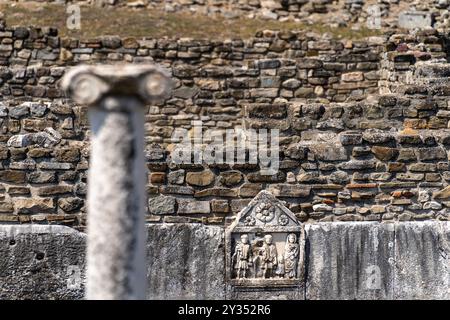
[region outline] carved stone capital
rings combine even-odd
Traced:
[[[90,106],[99,104],[102,99],[109,97],[131,97],[139,99],[144,104],[161,100],[169,96],[171,88],[171,81],[167,72],[161,68],[155,65],[99,65],[93,66],[87,65],[83,65],[72,68],[62,79],[61,86],[74,101],[78,103]]]

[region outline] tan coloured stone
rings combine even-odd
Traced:
[[[188,172],[186,176],[186,182],[191,185],[196,186],[207,186],[211,184],[214,181],[215,177],[214,173],[213,173],[209,170],[204,170],[206,171],[196,172]]]
[[[398,153],[398,150],[394,148],[385,147],[379,146],[373,146],[371,150],[371,151],[375,156],[378,159],[382,161],[386,161],[391,160],[397,157]]]
[[[25,181],[26,174],[22,171],[7,170],[3,170],[1,171],[0,172],[0,181],[14,183],[24,183]]]
[[[39,198],[33,197],[35,198],[21,198],[15,199],[14,204],[15,208],[17,209],[18,213],[39,213],[52,211],[54,208],[54,200],[51,198]]]
[[[342,80],[346,82],[355,82],[362,81],[364,80],[364,76],[362,72],[352,72],[348,73],[342,74]]]
[[[450,186],[448,186],[443,189],[433,193],[433,198],[436,199],[446,199],[450,198]]]
[[[228,186],[232,186],[238,184],[242,181],[243,177],[241,172],[237,171],[227,171],[220,174],[220,180],[224,185]]]

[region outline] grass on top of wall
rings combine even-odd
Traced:
[[[167,13],[143,8],[133,9],[121,7],[103,8],[92,6],[81,6],[81,30],[67,30],[66,21],[69,14],[66,13],[66,6],[58,4],[46,4],[29,2],[21,3],[10,3],[0,2],[0,10],[4,15],[8,26],[49,26],[58,28],[61,36],[68,36],[81,39],[87,39],[105,35],[116,35],[123,36],[160,38],[164,37],[175,38],[188,37],[198,39],[244,39],[252,37],[260,30],[300,30],[331,34],[334,38],[359,39],[374,35],[379,35],[380,31],[367,29],[353,30],[347,27],[337,28],[319,24],[309,25],[293,22],[282,22],[269,20],[240,18],[236,19],[229,19],[218,17],[208,17],[203,15],[186,13]]]

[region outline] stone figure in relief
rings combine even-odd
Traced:
[[[242,234],[240,238],[240,242],[236,244],[235,252],[232,258],[232,262],[236,270],[237,278],[247,278],[250,267],[252,263],[252,250],[251,246],[249,242],[249,238],[247,234]]]
[[[276,247],[273,243],[273,240],[272,235],[268,234],[264,236],[263,252],[262,265],[262,266],[264,277],[265,278],[271,278],[274,276],[274,272],[276,269],[278,263],[277,262],[277,251]]]
[[[284,254],[284,259],[285,273],[288,278],[295,278],[297,275],[297,270],[299,251],[299,245],[297,242],[297,234],[291,233],[287,236]]]
[[[263,277],[262,268],[262,249],[258,247],[257,243],[256,242],[253,246],[253,275],[256,279],[257,278]]]
[[[284,256],[280,254],[278,257],[278,264],[277,268],[275,272],[278,277],[280,278],[284,278],[285,273]]]

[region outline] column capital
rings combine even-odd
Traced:
[[[68,72],[64,76],[61,83],[61,87],[75,102],[89,106],[98,105],[101,100],[106,97],[126,97],[132,96],[137,98],[145,104],[165,99],[169,96],[172,85],[170,77],[167,71],[156,65],[147,64],[143,65],[136,64],[132,65],[82,65],[74,67]]]

